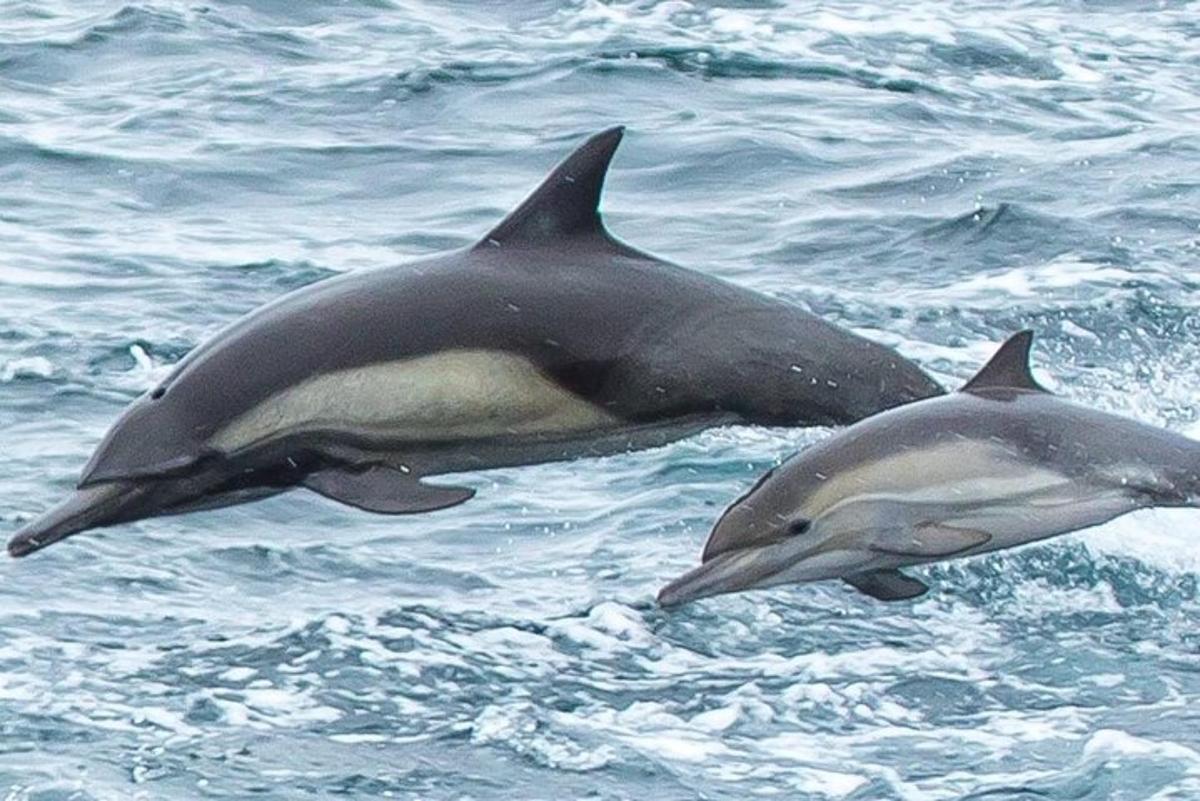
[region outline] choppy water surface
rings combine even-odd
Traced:
[[[12,1],[0,4],[0,521],[5,535],[62,495],[117,412],[209,333],[281,292],[339,272],[376,267],[473,241],[585,135],[618,122],[630,125],[604,200],[615,232],[673,261],[791,299],[906,353],[952,384],[969,375],[1006,332],[1033,325],[1042,379],[1071,397],[1196,434],[1200,386],[1200,4],[1181,2],[919,2],[901,12],[868,2],[297,3]],[[0,796],[6,799],[421,798],[1185,799],[1200,796],[1200,513],[1150,512],[1044,545],[921,571],[935,591],[914,605],[884,606],[833,584],[718,598],[666,616],[650,604],[657,587],[693,564],[714,515],[774,461],[826,432],[740,428],[715,431],[656,451],[468,476],[480,497],[455,510],[402,520],[368,516],[300,492],[249,507],[123,526],[0,567]]]

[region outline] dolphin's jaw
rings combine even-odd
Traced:
[[[725,552],[705,562],[671,582],[661,589],[657,596],[657,602],[661,607],[670,608],[711,596],[750,588],[752,582],[743,581],[739,582],[735,581],[738,569],[746,564],[751,549],[740,551]]]
[[[111,482],[92,485],[78,490],[62,502],[22,528],[9,542],[7,548],[11,557],[22,557],[88,529],[133,519],[132,509],[145,495],[145,488],[132,482]]]
[[[659,593],[657,599],[660,606],[667,608],[718,595],[755,589],[763,589],[786,584],[803,583],[841,578],[847,575],[881,566],[883,561],[879,555],[865,550],[845,550],[826,539],[820,542],[799,543],[795,540],[762,546],[753,546],[721,553],[668,584]]]

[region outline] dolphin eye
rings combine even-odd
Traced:
[[[787,531],[789,535],[794,536],[805,534],[811,527],[811,520],[801,518],[789,522],[787,526]]]
[[[152,391],[150,395],[152,400],[157,400],[163,397],[165,393],[165,387],[159,386]]]

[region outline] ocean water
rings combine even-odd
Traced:
[[[1121,0],[1018,2],[705,2],[636,0],[490,3],[347,0],[337,3],[0,0],[0,530],[4,536],[63,496],[114,416],[191,348],[237,316],[301,284],[473,242],[585,135],[619,122],[629,126],[603,200],[611,228],[625,240],[679,263],[795,302],[911,356],[952,387],[970,374],[1009,331],[1036,327],[1038,377],[1066,396],[1200,436],[1200,3]],[[638,454],[465,475],[479,498],[454,510],[403,519],[368,516],[300,491],[253,505],[89,533],[29,559],[0,563],[0,797],[6,801],[399,798],[424,799],[1188,799],[1200,797],[1200,511],[1150,511],[1041,545],[918,571],[935,589],[915,604],[883,605],[831,583],[711,599],[666,615],[651,603],[659,586],[693,565],[715,515],[771,464],[829,432],[729,427]]]

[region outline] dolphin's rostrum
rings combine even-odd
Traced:
[[[920,369],[891,350],[836,327],[796,307],[656,259],[614,239],[597,213],[602,184],[623,130],[615,127],[591,138],[554,170],[535,192],[474,246],[384,270],[345,275],[298,290],[244,317],[186,356],[163,383],[130,405],[95,451],[73,496],[24,528],[8,543],[11,555],[22,556],[87,528],[253,500],[299,486],[362,509],[387,513],[425,512],[463,503],[474,490],[423,482],[427,475],[594,455],[661,444],[710,426],[734,422],[791,425],[844,423],[942,391]]]
[[[666,586],[658,596],[662,606],[673,606],[709,596],[792,583],[840,579],[878,600],[904,600],[927,592],[926,584],[901,572],[901,568],[1012,547],[1099,524],[1143,507],[1200,505],[1200,443],[1167,430],[1077,405],[1045,391],[1033,378],[1027,365],[1033,334],[1025,330],[1011,337],[988,363],[958,392],[884,412],[840,431],[769,472],[719,519],[703,550],[702,565]]]

